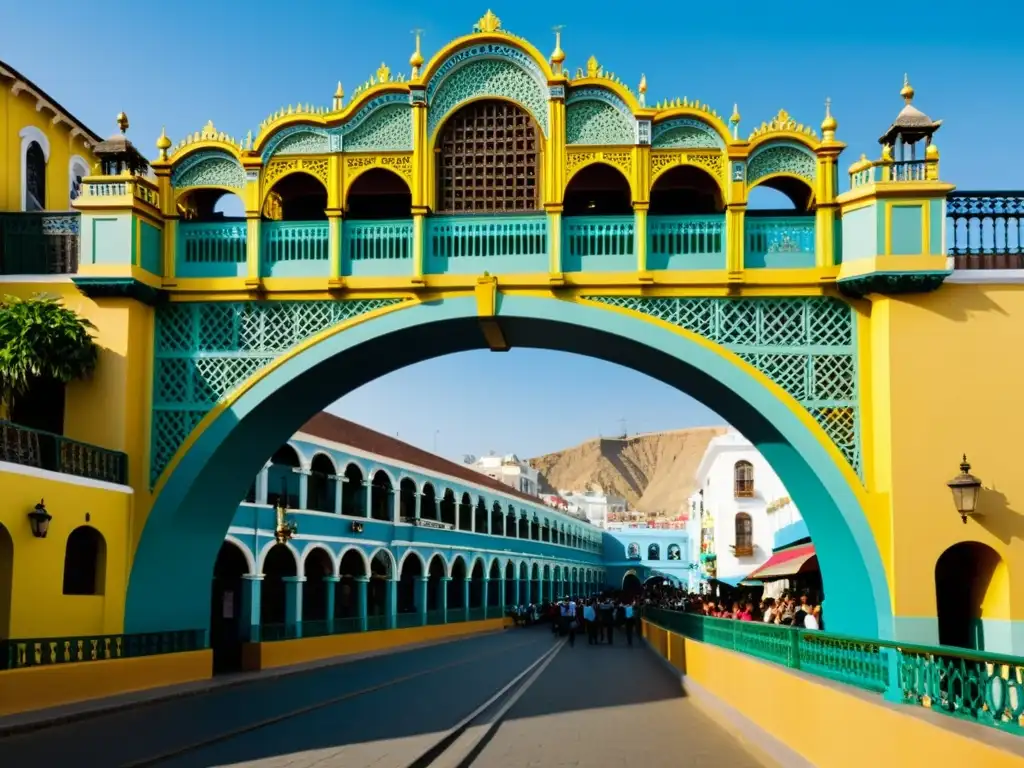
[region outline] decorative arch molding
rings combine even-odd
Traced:
[[[358,555],[362,563],[364,576],[369,576],[370,572],[370,557],[363,548],[355,545],[349,545],[341,550],[338,554],[337,560],[339,572],[341,564],[348,552],[353,551]]]
[[[767,178],[778,176],[788,176],[801,179],[813,187],[815,180],[817,163],[815,155],[803,145],[790,141],[785,142],[773,142],[758,148],[749,158],[746,165],[747,186],[748,190]]]
[[[220,151],[204,151],[190,155],[174,168],[171,178],[171,185],[178,190],[192,187],[217,187],[244,190],[246,182],[246,172],[236,158]]]
[[[412,151],[413,145],[412,110],[406,93],[392,93],[376,97],[365,105],[346,124],[330,133],[331,142],[330,151],[335,152],[343,150],[347,152],[372,151],[382,152],[397,151]]]
[[[302,124],[285,127],[273,136],[264,148],[261,155],[265,160],[273,156],[299,154],[324,154],[330,151],[330,139],[327,130],[316,126]]]
[[[373,169],[378,168],[393,172],[405,181],[411,192],[413,165],[413,158],[411,154],[390,154],[386,155],[376,154],[371,155],[350,156],[345,158],[344,189],[342,198],[347,206],[348,197],[353,184],[362,174]]]
[[[256,560],[251,549],[239,539],[233,535],[227,534],[225,537],[225,541],[230,543],[234,546],[239,549],[245,560],[247,565],[247,575],[253,575],[258,574]]]
[[[271,549],[279,544],[275,539],[269,539],[261,548],[258,557],[258,574],[262,574],[266,559]],[[286,542],[281,545],[286,547],[294,559],[297,575],[302,575],[303,558],[291,542]]]
[[[633,161],[633,153],[629,150],[571,150],[566,151],[566,186],[562,193],[562,199],[572,179],[579,171],[588,166],[601,163],[611,166],[621,172],[629,183],[632,200],[638,199],[637,191],[634,186]]]
[[[30,146],[33,142],[39,145],[43,153],[44,160],[48,165],[51,152],[49,139],[43,131],[34,125],[28,125],[19,130],[20,146],[20,211],[26,211],[28,202],[27,193],[28,176],[27,161],[27,154]],[[44,208],[47,201],[43,201]]]
[[[334,474],[338,474],[339,460],[334,452],[322,447],[317,447],[312,453],[310,457],[309,467],[311,470],[313,461],[319,456],[324,456],[330,463],[334,470]]]
[[[606,99],[587,98],[578,100],[566,106],[566,144],[571,145],[624,145],[631,146],[637,143],[637,130],[635,118],[624,113]],[[588,89],[599,93],[601,89]]]
[[[329,186],[329,161],[325,158],[278,158],[272,159],[266,167],[263,177],[263,199],[266,200],[276,183],[287,176],[297,173],[304,173],[313,177],[320,181],[326,191]]]
[[[650,182],[652,187],[659,177],[673,168],[683,166],[689,166],[697,168],[709,174],[716,182],[724,198],[726,192],[725,185],[726,163],[724,155],[717,151],[709,151],[688,152],[673,150],[657,150],[651,152],[650,167]]]
[[[400,577],[406,561],[412,558],[419,560],[421,567],[421,574],[425,576],[428,574],[429,564],[433,557],[434,552],[426,555],[411,547],[406,549],[398,560],[397,573]]]
[[[285,444],[294,451],[299,461],[299,469],[308,470],[310,466],[312,457],[304,449],[300,447],[299,442],[293,439],[289,439]]]
[[[681,117],[663,121],[655,124],[653,128],[652,149],[719,149],[724,151],[726,147],[725,141],[713,128],[706,123],[694,118]]]
[[[469,102],[488,97],[505,98],[520,105],[534,117],[545,137],[549,135],[547,79],[540,68],[532,58],[517,48],[507,45],[479,45],[464,49],[451,56],[432,76],[425,91],[428,108],[427,136],[433,137],[444,120],[459,107]]]
[[[336,575],[339,571],[340,561],[335,552],[323,543],[314,541],[306,544],[302,551],[300,556],[301,560],[298,575],[303,576],[306,561],[313,551],[318,550],[323,551],[330,559],[332,570],[332,575]]]

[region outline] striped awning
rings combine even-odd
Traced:
[[[747,579],[763,580],[789,577],[803,572],[819,570],[814,544],[805,544],[774,553],[771,558],[749,575]]]

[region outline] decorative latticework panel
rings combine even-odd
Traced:
[[[536,123],[528,113],[516,105],[505,101],[479,101],[464,107],[447,121],[440,138],[437,173],[439,212],[492,212],[533,211],[540,208],[539,191],[540,140]]]
[[[344,147],[346,151],[400,151],[413,150],[412,110],[408,105],[390,105],[378,110],[345,136]]]
[[[168,303],[157,309],[155,349],[151,465],[151,483],[155,482],[174,454],[195,427],[213,406],[251,376],[297,345],[316,334],[363,314],[398,303],[402,299],[375,299],[369,300],[253,302]]]
[[[747,163],[747,178],[748,184],[753,184],[758,180],[770,175],[782,173],[802,178],[813,184],[815,178],[816,160],[809,152],[791,145],[769,146],[753,155]]]
[[[711,128],[702,122],[686,118],[680,118],[656,124],[653,131],[652,147],[660,149],[724,149],[724,143]]]
[[[635,121],[631,121],[620,111],[610,104],[596,100],[585,100],[566,106],[566,143],[581,145],[632,145],[636,143],[636,132]]]
[[[322,131],[297,131],[282,139],[276,146],[274,155],[297,154],[323,154],[329,152],[329,142],[326,133]]]
[[[589,296],[590,300],[642,313],[688,330],[723,346],[766,375],[805,407],[834,442],[856,471],[860,473],[859,408],[854,321],[852,309],[842,301],[828,297],[727,299],[723,298],[660,298]]]
[[[211,152],[200,152],[189,157],[177,166],[172,174],[171,181],[172,186],[178,189],[201,186],[213,186],[243,189],[246,183],[245,171],[237,160],[222,153],[213,151]]]

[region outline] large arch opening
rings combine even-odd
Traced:
[[[336,512],[336,479],[337,471],[333,461],[326,455],[321,453],[314,456],[311,463],[308,481],[307,502],[306,507],[312,511]]]
[[[237,191],[222,188],[208,187],[200,187],[186,190],[178,198],[176,208],[181,221],[184,225],[223,222],[233,222],[245,226],[245,207],[241,197]]]
[[[308,552],[303,563],[303,575],[305,579],[302,583],[302,622],[322,622],[333,617],[333,594],[335,587],[334,562],[329,552],[318,546]]]
[[[573,175],[567,184],[563,199],[563,213],[564,217],[585,216],[632,216],[632,196],[628,178],[619,169],[605,163],[594,163],[583,168]]]
[[[314,221],[326,219],[327,197],[327,190],[319,179],[307,173],[298,172],[289,174],[274,183],[267,195],[261,214],[264,221]]]
[[[744,265],[748,268],[773,267],[800,267],[813,266],[816,248],[815,235],[816,203],[813,185],[801,177],[786,175],[775,175],[756,181],[747,191],[747,206],[744,216]]]
[[[397,608],[398,614],[418,614],[420,607],[419,591],[421,580],[425,576],[423,563],[417,553],[413,552],[404,558],[400,568],[397,601]],[[399,618],[399,626],[403,626],[403,622]]]
[[[204,430],[166,478],[147,521],[134,561],[127,605],[126,630],[132,632],[200,626],[208,620],[208,582],[195,576],[202,562],[211,566],[242,494],[266,456],[318,410],[352,390],[391,371],[433,357],[481,347],[476,300],[459,298],[428,302],[386,313],[344,329],[284,359],[249,387]],[[864,512],[863,493],[854,474],[803,408],[724,351],[685,332],[591,303],[506,295],[500,302],[498,320],[510,345],[578,353],[623,365],[684,391],[739,428],[772,466],[802,511],[816,545],[828,594],[830,630],[852,635],[892,637],[892,616],[884,567]],[[524,537],[536,524],[524,517],[521,521]],[[424,486],[424,516],[429,490]],[[530,597],[538,595],[531,582]],[[167,594],[173,583],[174,600]]]
[[[262,571],[264,576],[261,587],[260,623],[263,628],[269,625],[284,625],[288,620],[287,609],[294,597],[287,594],[288,589],[296,589],[296,581],[298,570],[295,553],[287,545],[278,543],[273,545],[265,555]]]
[[[267,472],[267,503],[272,506],[281,504],[290,509],[299,509],[300,493],[299,495],[300,481],[298,472],[301,468],[301,462],[298,453],[291,445],[283,444],[273,453]]]
[[[359,175],[352,183],[347,193],[346,220],[390,220],[411,218],[412,197],[410,189],[404,179],[391,170],[380,168],[372,168]]]
[[[14,547],[12,538],[6,527],[0,523],[0,641],[9,638],[10,628],[10,615],[12,598]]]
[[[705,170],[691,165],[673,167],[658,176],[651,188],[649,215],[669,216],[724,214],[725,206],[721,188],[717,181]]]
[[[936,562],[935,577],[939,644],[981,651],[988,650],[1009,653],[1013,647],[1009,634],[1009,582],[1008,569],[998,553],[986,544],[971,541],[957,543],[943,552]]]

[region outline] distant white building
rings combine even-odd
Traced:
[[[737,583],[769,559],[777,545],[776,532],[803,520],[781,481],[757,449],[738,432],[731,430],[710,441],[696,474],[698,489],[690,498],[691,512],[688,528],[692,558],[703,563],[705,576],[727,583]]]
[[[627,504],[624,498],[609,495],[597,490],[579,491],[559,490],[559,494],[567,503],[571,514],[575,510],[593,524],[607,529],[610,519],[625,516]]]
[[[538,471],[513,454],[500,456],[492,454],[482,457],[466,456],[464,462],[475,470],[523,493],[533,496],[539,496]]]

